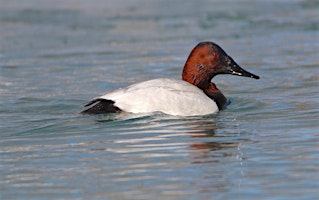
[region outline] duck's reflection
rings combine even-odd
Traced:
[[[214,115],[212,116],[200,117],[202,116],[194,117],[185,117],[181,118],[177,117],[164,115],[160,114],[159,115],[133,114],[126,113],[121,115],[101,115],[94,120],[99,124],[111,123],[118,125],[118,129],[121,130],[121,124],[125,125],[124,131],[128,132],[132,130],[137,133],[131,135],[139,136],[138,131],[146,133],[147,132],[153,133],[156,132],[161,132],[161,134],[169,135],[169,134],[173,135],[184,131],[192,138],[197,138],[193,140],[191,140],[195,143],[189,146],[193,149],[214,151],[227,148],[231,148],[235,146],[238,142],[238,135],[241,133],[235,132],[237,133],[230,132],[228,133],[223,130],[221,135],[219,129],[225,129],[225,122],[222,123],[222,125],[218,122],[218,118]],[[229,128],[229,131],[233,131],[233,129]],[[232,140],[233,137],[236,140]]]
[[[194,184],[194,189],[201,193],[214,193],[226,190],[231,185],[240,188],[245,175],[245,155],[242,149],[242,145],[250,141],[242,132],[241,134],[237,127],[229,127],[234,122],[228,122],[223,119],[223,122],[218,121],[218,117],[212,117],[214,118],[188,121],[185,125],[186,127],[190,127],[188,133],[193,141],[189,146],[189,157],[191,165],[197,169],[195,173],[196,175],[196,180],[201,184]]]
[[[247,141],[248,139],[243,138],[239,137],[239,132],[234,133],[230,132],[229,133],[222,131],[224,133],[219,134],[218,128],[223,129],[223,127],[218,125],[218,119],[214,116],[211,118],[204,118],[198,119],[186,120],[184,125],[189,128],[187,133],[195,140],[189,145],[190,152],[190,156],[193,164],[198,164],[218,162],[226,157],[233,157],[237,158],[242,154],[239,147],[242,143]]]
[[[234,121],[228,121],[224,117],[221,121],[218,116],[204,117],[187,117],[181,118],[164,115],[152,116],[142,116],[138,118],[125,118],[113,121],[103,121],[99,119],[99,125],[101,129],[106,131],[105,136],[100,139],[110,141],[104,151],[108,151],[116,155],[115,160],[119,162],[122,167],[118,174],[121,179],[124,173],[126,177],[140,178],[146,174],[152,180],[162,180],[161,184],[166,188],[170,186],[175,187],[176,192],[183,192],[188,191],[192,187],[193,190],[200,192],[216,192],[222,190],[226,190],[231,184],[240,187],[240,183],[232,182],[232,177],[239,181],[244,175],[244,154],[240,146],[248,141],[244,134],[241,135],[239,128],[234,126]],[[116,179],[118,175],[114,175]]]
[[[216,142],[204,142],[202,143],[195,143],[190,145],[191,149],[195,149],[203,151],[215,151],[225,149],[236,147],[236,143],[228,142],[230,143]]]
[[[113,129],[115,124],[118,128],[116,130],[120,136],[116,138],[117,143],[127,143],[125,147],[131,151],[135,149],[140,152],[142,149],[151,150],[165,149],[165,147],[174,147],[183,149],[188,152],[193,160],[193,163],[215,162],[213,159],[233,156],[238,153],[238,146],[246,140],[245,138],[239,137],[240,133],[234,133],[232,128],[227,126],[227,121],[219,122],[217,115],[202,117],[184,117],[182,118],[160,114],[156,115],[144,115],[128,114],[124,115],[109,115],[96,118],[96,121],[104,127],[110,124]],[[179,142],[180,139],[187,142]],[[158,141],[164,142],[159,145]],[[149,152],[148,156],[151,156],[151,152]]]

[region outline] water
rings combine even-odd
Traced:
[[[299,199],[319,199],[319,124],[319,92],[319,37],[318,22],[319,4],[316,0],[248,1],[150,1],[146,0],[124,1],[55,1],[10,1],[0,0],[0,129],[1,135],[0,144],[1,160],[0,199],[7,199]],[[158,77],[180,78],[181,70],[190,51],[198,42],[210,39],[219,44],[245,69],[261,76],[260,80],[225,75],[214,78],[215,82],[232,103],[227,109],[215,115],[192,117],[176,117],[157,113],[145,115],[126,114],[98,116],[82,116],[78,114],[84,103],[93,97],[130,84]]]

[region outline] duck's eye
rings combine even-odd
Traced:
[[[213,57],[217,57],[217,53],[215,52],[213,52],[212,55]]]

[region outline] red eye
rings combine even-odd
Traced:
[[[213,52],[212,55],[213,57],[217,57],[217,53],[215,52]]]

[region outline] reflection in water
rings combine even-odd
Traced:
[[[218,128],[219,126],[217,117],[213,116],[211,119],[199,120],[192,120],[188,123],[185,123],[186,128],[190,123],[192,128],[188,131],[193,140],[189,146],[190,150],[188,156],[191,160],[191,164],[198,166],[202,169],[199,174],[202,184],[198,185],[194,185],[195,190],[201,193],[218,193],[222,191],[226,191],[230,185],[232,185],[240,190],[244,174],[243,153],[240,147],[242,144],[249,141],[249,139],[238,138],[238,131],[234,136],[234,133],[223,133],[222,135],[218,134]],[[225,158],[231,163],[232,167],[228,167],[224,166]],[[232,177],[236,177],[237,182],[233,182]]]
[[[195,139],[189,146],[191,150],[190,156],[193,164],[201,164],[219,162],[220,159],[226,157],[232,157],[241,158],[242,153],[238,150],[240,150],[239,146],[244,140],[243,139],[239,140],[233,137],[234,135],[230,133],[228,137],[224,135],[219,137],[218,132],[218,122],[216,122],[217,118],[213,115],[212,118],[203,120],[191,120],[190,123],[186,123],[185,126],[192,124],[192,130],[188,131],[192,138],[198,138],[203,139],[199,141]]]
[[[202,116],[194,117],[184,117],[170,116],[159,113],[154,115],[140,114],[140,115],[125,113],[126,114],[114,115],[115,114],[94,116],[94,118],[100,126],[107,126],[112,127],[121,124],[121,129],[113,135],[119,134],[114,143],[128,144],[126,147],[132,149],[132,145],[134,145],[133,149],[137,147],[141,150],[144,148],[149,150],[154,149],[170,147],[178,145],[179,148],[188,146],[190,151],[197,150],[208,153],[212,151],[217,151],[227,149],[233,149],[238,146],[239,142],[243,142],[243,139],[237,140],[238,132],[235,138],[233,133],[218,135],[218,119],[216,115],[201,117]],[[170,143],[170,139],[178,136],[181,142],[177,143]],[[227,152],[224,156],[231,156]]]
[[[109,162],[115,158],[121,167],[114,169],[112,175],[106,175],[106,178],[112,180],[114,183],[123,184],[123,180],[146,182],[150,180],[158,180],[155,185],[151,185],[149,189],[154,188],[165,188],[166,192],[173,194],[189,192],[194,193],[202,192],[205,193],[219,192],[226,189],[231,184],[239,188],[241,184],[241,177],[244,177],[243,168],[243,153],[240,147],[242,144],[248,142],[238,130],[234,131],[233,127],[227,132],[222,121],[218,117],[218,115],[191,117],[182,117],[170,116],[158,113],[151,115],[136,115],[128,114],[91,116],[101,130],[109,130],[105,135],[104,139],[109,141],[105,143],[101,142],[90,150],[104,152],[112,156]],[[179,177],[175,175],[181,172],[186,173],[187,177],[183,176]],[[232,183],[231,176],[236,176],[237,183]],[[224,163],[226,159],[231,165],[225,168]],[[198,184],[192,179],[197,176],[196,181],[201,180],[201,184]],[[184,188],[188,188],[187,192]]]

